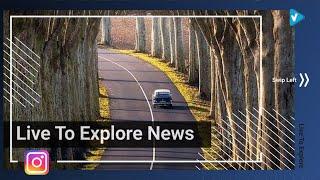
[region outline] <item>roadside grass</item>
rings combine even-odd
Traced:
[[[100,110],[99,108],[100,114],[100,118],[97,120],[104,122],[104,121],[108,121],[109,118],[110,120],[110,104],[109,100],[108,91],[105,85],[99,80],[99,104]],[[105,148],[92,148],[87,154],[86,160],[91,161],[97,161],[101,160],[103,154],[105,150]],[[98,163],[91,163],[89,164],[85,164],[82,169],[85,170],[93,170],[100,164]]]
[[[102,120],[109,119],[110,117],[110,109],[109,102],[108,91],[104,84],[100,81],[99,82],[99,99],[100,113],[100,117]]]
[[[191,112],[197,121],[204,121],[212,119],[209,117],[210,109],[210,102],[200,99],[198,95],[198,88],[195,87],[188,84],[188,80],[186,75],[177,71],[172,67],[171,67],[169,63],[163,60],[149,55],[144,53],[138,53],[133,50],[129,50],[111,49],[107,49],[117,52],[135,57],[148,63],[152,65],[160,70],[166,74],[168,78],[172,81],[186,101]],[[220,144],[214,135],[212,133],[211,137],[212,147],[208,148],[202,148],[203,152],[203,155],[206,160],[216,160],[220,158],[216,155],[219,153],[219,148]],[[222,168],[219,163],[218,165],[213,163],[205,162],[207,163],[202,163],[205,168],[210,169],[220,169]]]

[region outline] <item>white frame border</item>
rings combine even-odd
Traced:
[[[119,16],[113,15],[115,16],[94,15],[90,16],[82,15],[40,15],[10,15],[10,77],[10,135],[10,163],[18,163],[18,160],[13,160],[13,156],[12,149],[13,149],[12,142],[12,124],[13,116],[12,112],[13,108],[13,99],[12,86],[13,82],[12,77],[13,73],[12,58],[12,22],[14,18],[73,18],[102,18],[106,17],[115,18],[132,18],[141,17],[145,18],[160,17],[164,17],[171,18],[169,17],[190,18],[190,17],[197,18],[259,18],[260,24],[259,23],[260,29],[259,45],[260,47],[260,82],[261,82],[262,78],[262,41],[263,37],[262,32],[262,15],[246,15],[242,16],[228,15],[207,15],[209,16],[203,15],[198,16],[196,15],[189,15],[175,16],[177,15],[169,16],[129,16],[131,15],[125,16]],[[230,161],[208,160],[182,160],[178,161],[170,160],[130,160],[132,161],[117,160],[108,161],[102,160],[98,161],[80,160],[57,160],[57,163],[261,163],[263,160],[243,161]],[[261,89],[261,83],[259,88]]]

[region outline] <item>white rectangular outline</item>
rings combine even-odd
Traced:
[[[106,17],[115,18],[134,18],[138,17],[147,18],[158,17],[169,18],[173,17],[182,18],[237,18],[259,18],[259,22],[260,22],[259,26],[260,32],[259,42],[260,50],[260,82],[261,82],[262,78],[262,41],[263,37],[262,32],[262,15],[246,15],[242,16],[230,15],[199,15],[201,16],[193,15],[185,15],[179,16],[175,15],[171,16],[129,16],[131,15],[126,16],[94,15],[90,16],[82,15],[27,15],[10,15],[10,163],[18,163],[18,160],[13,160],[12,145],[12,126],[13,114],[12,116],[13,104],[12,84],[13,82],[12,77],[13,73],[12,58],[12,22],[13,18],[102,18]],[[127,161],[120,160],[114,161],[98,161],[76,160],[57,160],[57,163],[259,163],[263,162],[262,160],[256,161],[258,160],[248,161],[228,161],[206,160],[192,160],[188,161],[182,160],[183,161],[165,160],[145,160],[141,161],[137,160]],[[262,82],[260,84],[260,91],[262,88]],[[259,107],[259,112],[261,109]]]

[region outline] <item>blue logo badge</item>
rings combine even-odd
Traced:
[[[304,20],[305,16],[297,11],[293,9],[290,9],[290,26],[294,26],[303,20]]]

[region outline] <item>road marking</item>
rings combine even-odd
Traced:
[[[141,90],[146,100],[150,111],[152,122],[154,122],[154,118],[152,108],[149,101],[147,96],[139,81],[137,79],[128,69],[121,65],[111,60],[101,56],[98,56],[98,57],[110,62],[122,68],[128,72],[134,79],[137,83]],[[155,147],[153,147],[153,152],[152,159],[150,167],[150,170],[154,169],[153,168],[153,164],[155,160]]]

